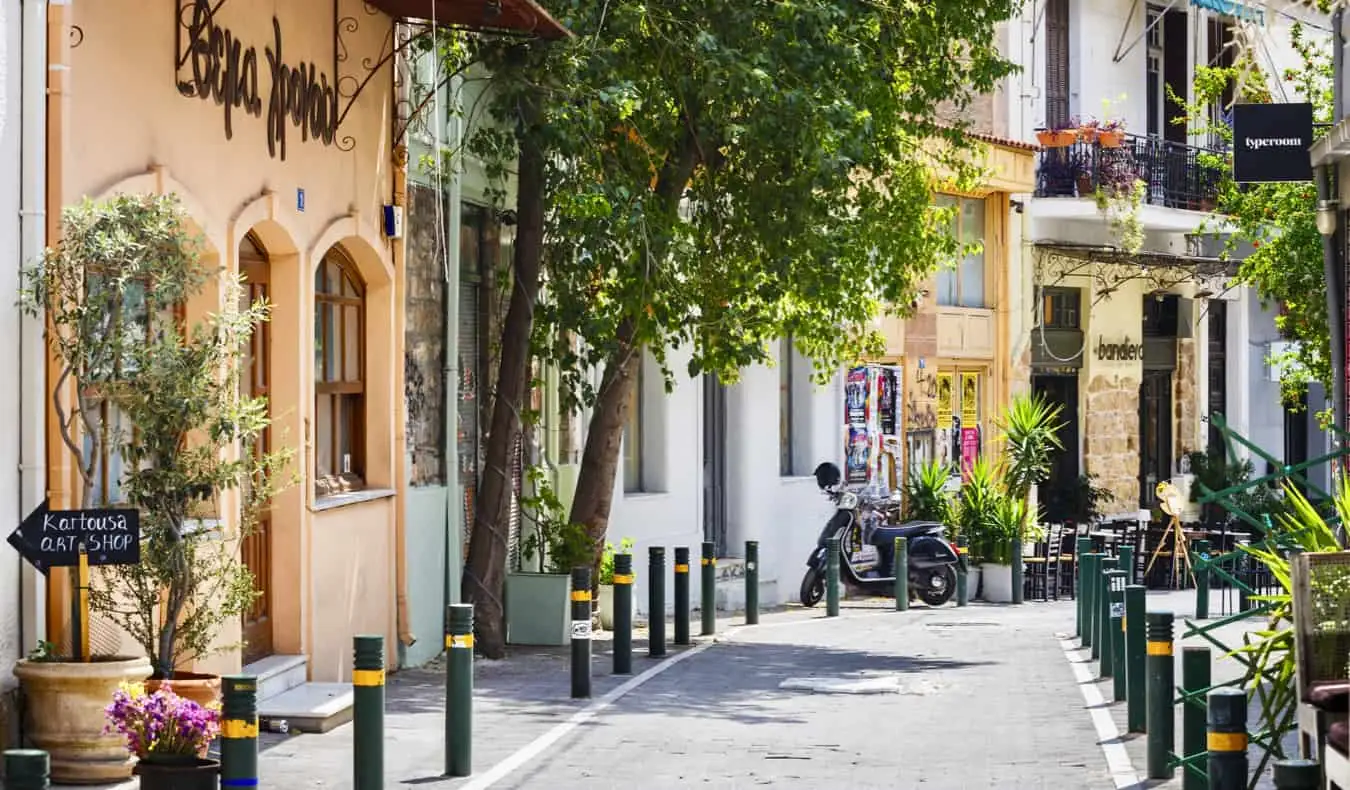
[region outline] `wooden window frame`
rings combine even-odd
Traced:
[[[324,254],[315,273],[314,302],[317,351],[322,352],[316,361],[314,414],[315,434],[314,478],[316,496],[320,498],[367,488],[365,477],[366,445],[365,381],[367,376],[367,335],[366,286],[353,260],[339,245]],[[346,307],[356,307],[358,320],[356,362],[357,371],[355,379],[344,378],[345,371],[339,371],[336,380],[330,380],[329,361],[333,358],[339,368],[344,368],[348,350],[346,344]],[[339,272],[350,281],[358,296],[343,296],[341,281],[332,286],[338,293],[319,291],[319,273],[330,263],[335,264]],[[323,443],[319,438],[325,430],[330,434],[329,448],[332,454],[328,461],[329,472],[321,473],[320,449]],[[350,439],[351,471],[343,472],[340,452],[344,430]],[[325,396],[333,398],[327,427],[320,424],[319,400]],[[330,324],[323,321],[323,308],[326,304],[334,307],[337,317],[332,331],[336,337],[330,337]],[[347,425],[342,425],[345,400],[356,401],[348,416]],[[331,339],[337,339],[337,355],[329,352]]]
[[[1072,330],[1082,330],[1082,292],[1080,288],[1064,287],[1045,287],[1042,293],[1042,312],[1041,319],[1042,325],[1045,329]],[[1072,299],[1072,309],[1062,307],[1056,302],[1061,299]],[[1060,317],[1062,312],[1072,312],[1072,322],[1061,322]]]
[[[980,305],[964,305],[962,267],[969,256],[960,255],[951,268],[938,269],[937,275],[935,302],[938,306],[967,309],[989,309],[991,290],[988,239],[992,236],[990,223],[992,214],[988,198],[946,193],[937,195],[936,203],[941,207],[949,207],[956,209],[951,226],[958,244],[965,244],[965,229],[962,224],[962,207],[966,202],[980,203],[982,212],[978,238],[981,248],[978,254],[981,262],[979,277],[981,288]],[[940,279],[945,274],[954,278],[955,288],[954,300],[949,303],[944,300]],[[944,201],[951,201],[944,206]]]

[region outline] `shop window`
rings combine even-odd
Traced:
[[[626,493],[645,492],[644,465],[644,384],[643,365],[640,360],[632,381],[633,390],[629,405],[623,438],[624,489]]]
[[[937,272],[937,304],[944,306],[955,306],[973,308],[985,308],[985,253],[983,245],[985,226],[985,203],[984,199],[960,198],[943,195],[937,198],[937,204],[942,207],[956,207],[951,232],[963,247],[971,247],[972,251],[962,256],[954,266],[945,266]]]
[[[1041,321],[1045,329],[1080,330],[1081,290],[1076,288],[1046,288],[1043,292]]]
[[[316,271],[315,290],[315,376],[316,384],[315,431],[315,468],[316,492],[321,495],[364,488],[364,387],[365,337],[364,288],[354,264],[340,248],[334,247],[324,257]]]

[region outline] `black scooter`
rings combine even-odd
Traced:
[[[895,525],[887,524],[880,505],[840,486],[842,475],[836,464],[826,462],[818,466],[814,473],[819,487],[838,507],[821,532],[816,546],[807,562],[808,569],[802,581],[799,596],[803,606],[813,607],[825,596],[827,541],[832,537],[840,537],[840,572],[843,583],[874,595],[892,595],[894,588],[893,554],[895,537],[907,537],[909,586],[911,597],[917,597],[930,606],[939,606],[951,600],[955,590],[958,555],[954,546],[944,538],[945,525],[936,522],[918,521]]]

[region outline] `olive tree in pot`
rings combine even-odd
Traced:
[[[62,242],[28,273],[23,306],[49,320],[48,344],[60,368],[53,398],[62,439],[74,457],[82,482],[79,503],[82,507],[123,506],[140,510],[142,547],[140,564],[102,568],[91,578],[90,611],[123,630],[147,656],[88,693],[102,695],[77,727],[102,734],[103,712],[119,682],[150,677],[153,688],[170,681],[178,694],[209,704],[218,694],[219,678],[187,674],[191,662],[235,645],[219,643],[223,627],[238,621],[255,598],[252,575],[239,559],[238,542],[256,523],[260,511],[276,492],[291,451],[258,453],[259,440],[269,423],[266,400],[242,395],[240,379],[253,326],[268,318],[266,303],[241,304],[242,286],[238,278],[226,278],[218,311],[189,325],[184,308],[221,274],[210,267],[178,201],[173,196],[119,195],[102,202],[86,202],[65,212]],[[35,733],[66,731],[76,724],[44,725],[42,718],[68,716],[66,705],[29,705]],[[35,669],[22,663],[16,670],[27,688],[35,684]],[[112,736],[108,750],[126,764],[126,753]]]

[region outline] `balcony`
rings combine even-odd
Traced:
[[[1210,211],[1215,207],[1222,170],[1202,165],[1199,158],[1203,154],[1220,152],[1146,137],[1122,135],[1118,146],[1105,146],[1098,142],[1080,141],[1066,147],[1046,148],[1038,156],[1035,197],[1093,197],[1099,187],[1130,184],[1137,180],[1145,181],[1144,203],[1165,208]]]

